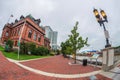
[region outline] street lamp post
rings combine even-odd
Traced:
[[[100,24],[100,26],[103,26],[105,37],[106,38],[106,45],[105,46],[106,49],[107,47],[111,47],[111,44],[109,43],[109,34],[108,31],[106,30],[104,22],[108,22],[106,13],[104,12],[104,10],[100,10],[101,16],[100,16],[100,14],[99,14],[98,10],[96,9],[93,10],[94,14],[99,24]],[[102,16],[102,17],[101,17]]]

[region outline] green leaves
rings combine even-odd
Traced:
[[[9,39],[8,39],[5,46],[5,51],[9,51],[7,52],[12,51],[13,45],[13,41]]]
[[[81,35],[80,37],[79,34],[77,31],[78,27],[76,26],[78,26],[78,22],[77,21],[74,27],[72,31],[71,29],[71,35],[69,35],[69,40],[71,44],[73,47],[73,51],[77,52],[75,51],[78,50],[79,50],[86,45],[87,45],[88,38],[87,38],[84,40]]]
[[[10,48],[13,48],[13,41],[9,39],[8,39],[6,43],[7,46],[8,44]]]
[[[63,53],[67,53],[67,54],[71,52],[75,54],[76,54],[76,51],[79,50],[85,46],[90,46],[86,43],[88,42],[88,38],[85,39],[85,41],[82,37],[82,35],[81,37],[77,31],[78,27],[78,22],[76,22],[75,26],[74,26],[72,31],[71,29],[71,35],[68,35],[69,39],[64,42],[61,43],[62,51]]]
[[[61,43],[62,50],[60,51],[64,54],[71,54],[72,52],[72,46],[69,41],[70,40],[66,40],[66,41]]]

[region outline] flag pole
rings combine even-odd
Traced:
[[[21,33],[20,31],[20,36],[18,42],[18,60],[20,60],[20,43],[22,35],[26,22],[26,19],[25,21],[22,28]]]

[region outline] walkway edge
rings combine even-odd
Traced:
[[[87,77],[93,75],[95,75],[101,72],[101,70],[96,71],[88,73],[80,74],[69,74],[71,75],[63,74],[58,74],[46,72],[39,70],[31,68],[27,66],[23,65],[18,62],[14,62],[14,63],[23,68],[32,72],[43,75],[52,77],[63,78],[74,78]],[[11,62],[13,62],[12,60]]]

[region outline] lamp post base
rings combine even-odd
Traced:
[[[111,47],[111,46],[112,45],[108,44],[104,46],[106,47],[104,48]]]

